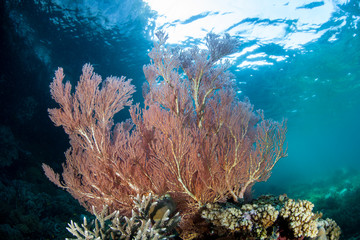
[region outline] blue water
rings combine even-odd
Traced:
[[[254,186],[254,196],[265,193],[280,194],[286,192],[296,198],[328,199],[330,195],[340,201],[353,202],[340,196],[359,200],[360,178],[360,77],[360,1],[307,1],[257,0],[229,1],[160,1],[118,0],[112,1],[6,0],[1,2],[1,27],[0,126],[2,195],[9,201],[8,206],[13,208],[11,200],[23,192],[38,194],[25,201],[33,201],[46,188],[40,166],[44,162],[59,166],[64,160],[63,153],[68,146],[68,139],[60,129],[54,128],[47,115],[47,108],[54,106],[50,98],[48,87],[56,67],[63,67],[68,80],[76,83],[83,63],[93,63],[96,72],[103,76],[124,75],[132,79],[137,88],[133,101],[142,102],[141,87],[145,80],[141,67],[149,61],[147,54],[152,45],[155,30],[165,30],[169,35],[169,44],[186,46],[204,45],[203,37],[209,32],[220,34],[227,33],[241,42],[237,52],[228,57],[238,84],[240,98],[248,97],[256,109],[263,109],[266,117],[278,120],[288,118],[288,157],[278,162],[269,181]],[[338,217],[346,239],[360,239],[360,209],[356,205],[354,215]],[[28,231],[28,235],[14,227],[21,217],[13,217],[9,221],[1,220],[0,230],[14,233],[19,238],[30,239],[37,234]],[[32,207],[19,204],[19,215],[35,217],[27,209]],[[45,227],[43,220],[44,216],[36,216],[39,226]],[[317,198],[311,189],[319,187]],[[71,215],[70,211],[63,218],[66,222]],[[328,214],[333,217],[336,213],[330,209]],[[7,211],[1,209],[0,214],[6,215]],[[121,119],[127,118],[126,114],[117,117]],[[60,229],[52,232],[54,238]],[[25,225],[33,230],[38,227]],[[48,207],[50,199],[43,204]],[[353,219],[345,224],[347,218]],[[43,239],[52,237],[44,235]]]

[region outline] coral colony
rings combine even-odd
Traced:
[[[250,192],[254,183],[268,180],[274,166],[287,152],[285,141],[286,123],[265,119],[262,111],[254,111],[248,100],[240,101],[236,95],[236,87],[231,75],[227,70],[230,64],[222,58],[235,51],[238,42],[227,35],[222,38],[211,33],[206,36],[206,50],[195,47],[190,49],[170,48],[166,46],[167,34],[157,32],[158,39],[149,55],[152,61],[143,68],[147,82],[144,86],[144,107],[132,104],[131,97],[135,87],[126,78],[109,77],[102,83],[101,76],[94,74],[91,64],[85,64],[79,81],[73,93],[69,82],[63,83],[64,76],[62,67],[58,69],[50,86],[53,98],[61,107],[49,110],[50,119],[58,126],[62,126],[70,138],[70,147],[66,153],[66,160],[61,177],[44,163],[43,168],[48,178],[59,187],[65,189],[85,207],[95,215],[96,219],[90,223],[85,217],[83,225],[70,222],[68,229],[76,239],[210,239],[302,239],[306,238],[339,239],[340,229],[331,219],[321,220],[321,213],[312,213],[313,204],[307,201],[295,201],[284,196],[276,197],[266,196],[250,201]],[[126,106],[130,106],[131,120],[115,124],[112,117]]]

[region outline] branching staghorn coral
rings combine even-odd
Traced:
[[[134,209],[133,209],[131,218],[119,216],[119,210],[108,215],[108,206],[104,206],[103,210],[98,214],[93,206],[93,212],[95,219],[89,223],[85,216],[81,226],[71,220],[67,229],[76,238],[70,238],[68,239],[85,240],[106,240],[110,239],[114,240],[118,240],[136,239],[141,240],[150,239],[154,240],[167,239],[173,237],[172,233],[177,225],[180,221],[180,217],[178,213],[174,215],[170,209],[168,209],[157,219],[152,218],[152,210],[156,208],[157,205],[161,205],[162,199],[157,199],[150,194],[147,196],[143,196],[142,199],[139,195],[134,198]]]

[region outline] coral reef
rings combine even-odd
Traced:
[[[223,207],[219,204],[207,204],[203,211],[201,212],[201,216],[206,219],[210,221],[212,224],[226,228],[234,232],[238,231],[241,232],[246,232],[257,237],[262,239],[267,237],[266,229],[274,224],[279,214],[279,213],[274,207],[269,204],[262,205],[252,204],[247,204],[243,205],[239,208],[235,205],[227,204],[227,206]]]
[[[319,216],[318,216],[312,212],[314,205],[310,201],[304,200],[295,201],[292,199],[288,199],[284,204],[284,205],[280,211],[280,216],[284,219],[289,222],[289,226],[293,233],[296,238],[303,237],[316,237],[318,233],[317,224],[317,220]]]
[[[321,214],[312,212],[314,206],[311,202],[304,200],[300,200],[296,201],[287,197],[282,195],[278,197],[266,195],[258,198],[247,204],[237,204],[227,203],[221,204],[217,203],[213,204],[208,204],[202,209],[201,216],[211,224],[212,237],[216,235],[230,239],[242,239],[240,238],[253,239],[322,239],[327,239],[332,240],[339,239],[341,231],[339,226],[332,219],[321,219]]]
[[[340,238],[341,230],[340,228],[335,221],[329,218],[324,219],[326,220],[320,219],[317,223],[318,233],[315,239],[319,240],[323,240],[327,239],[331,240],[335,240]]]
[[[144,107],[133,105],[131,97],[135,90],[130,80],[123,77],[108,77],[101,85],[102,79],[90,64],[84,64],[81,78],[73,92],[70,82],[63,83],[65,76],[62,68],[58,69],[50,86],[51,97],[59,104],[58,108],[49,109],[49,116],[56,126],[62,126],[70,139],[70,147],[66,153],[66,163],[61,176],[47,165],[43,164],[44,173],[57,186],[66,190],[86,208],[90,211],[94,206],[97,212],[105,205],[109,206],[110,211],[120,211],[121,215],[130,216],[134,206],[132,200],[134,196],[152,194],[159,196],[168,194],[173,198],[182,217],[180,226],[184,233],[196,227],[193,220],[198,214],[199,208],[208,203],[231,200],[235,202],[242,201],[255,183],[265,181],[270,177],[272,169],[278,161],[288,154],[285,139],[287,128],[285,119],[279,122],[269,119],[265,119],[263,111],[254,111],[248,99],[241,101],[238,97],[232,76],[227,70],[230,64],[222,58],[234,52],[238,42],[228,35],[221,37],[210,32],[205,39],[207,49],[200,49],[196,46],[190,49],[170,48],[166,45],[167,35],[161,31],[156,34],[158,40],[149,54],[151,62],[143,68],[147,82],[144,88]],[[131,120],[115,124],[113,120],[114,115],[126,107],[130,107]],[[265,208],[262,213],[266,215],[271,209]]]
[[[172,233],[181,219],[179,213],[174,214],[169,208],[161,214],[154,218],[153,214],[153,210],[158,208],[165,199],[157,199],[150,195],[142,197],[138,196],[134,198],[134,207],[131,218],[121,217],[118,210],[108,215],[108,206],[105,206],[100,214],[96,212],[96,210],[93,206],[93,213],[96,217],[90,224],[85,216],[81,226],[71,221],[67,230],[77,238],[67,238],[80,240],[85,239],[97,239],[101,240],[110,239],[114,240],[121,239],[151,239],[153,240],[168,239],[174,236]]]
[[[315,178],[309,183],[283,184],[282,189],[278,191],[274,191],[274,187],[279,185],[266,184],[267,189],[264,191],[255,190],[262,195],[266,192],[270,192],[274,193],[285,192],[294,199],[306,199],[314,204],[314,211],[318,211],[323,213],[323,218],[325,219],[329,218],[335,220],[337,224],[341,227],[341,239],[360,239],[359,228],[360,205],[358,204],[360,201],[360,170],[353,168],[343,168],[335,170],[333,173]]]

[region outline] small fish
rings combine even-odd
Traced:
[[[170,215],[175,211],[176,207],[174,202],[169,194],[165,194],[162,198],[159,199],[156,203],[151,206],[149,211],[149,215],[152,220],[156,222],[162,219],[167,210],[170,210]]]

